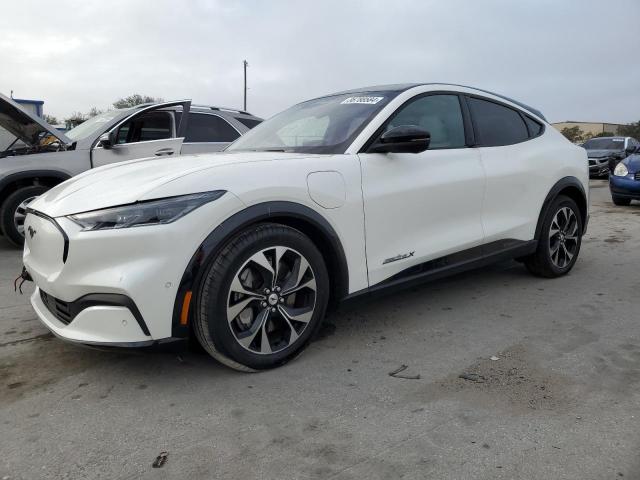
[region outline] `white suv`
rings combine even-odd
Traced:
[[[59,337],[86,344],[137,346],[187,337],[192,331],[211,356],[236,369],[257,370],[281,365],[302,349],[317,330],[329,305],[398,284],[436,278],[504,258],[519,258],[536,276],[555,277],[566,274],[575,264],[588,218],[588,165],[585,150],[570,143],[546,121],[540,112],[508,98],[477,89],[447,84],[413,84],[366,88],[334,94],[298,104],[249,131],[223,153],[129,162],[91,170],[54,188],[33,202],[25,221],[24,277],[36,281],[32,304],[41,320]]]

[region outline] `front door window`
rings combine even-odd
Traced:
[[[117,144],[124,144],[148,141],[167,139],[173,137],[172,120],[172,116],[171,112],[163,111],[151,111],[136,117],[126,122],[119,128],[117,138]]]

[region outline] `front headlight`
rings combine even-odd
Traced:
[[[139,226],[165,224],[173,222],[206,203],[216,200],[226,193],[223,189],[215,191],[199,193],[156,200],[144,201],[126,205],[71,215],[67,217],[81,226],[83,231],[125,228]]]
[[[614,170],[614,175],[623,177],[628,175],[628,169],[625,164],[621,162],[622,163],[618,163]]]

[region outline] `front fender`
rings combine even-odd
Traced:
[[[337,278],[332,279],[335,283],[335,295],[340,299],[346,296],[349,282],[348,266],[344,250],[337,234],[329,222],[313,209],[298,203],[285,201],[271,201],[253,205],[234,214],[218,225],[199,246],[193,255],[182,277],[175,299],[172,322],[172,337],[186,337],[189,331],[188,326],[192,318],[192,311],[190,307],[188,322],[181,321],[183,304],[190,301],[192,293],[196,291],[206,271],[209,264],[228,241],[237,233],[251,225],[272,219],[283,222],[301,222],[315,230],[330,244],[330,248],[335,258]],[[329,263],[335,261],[328,258]]]

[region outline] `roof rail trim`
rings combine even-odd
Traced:
[[[207,105],[198,104],[194,104],[191,108],[199,108],[212,110],[243,114],[253,116],[252,114],[246,111],[238,109],[233,108],[213,106]]]

